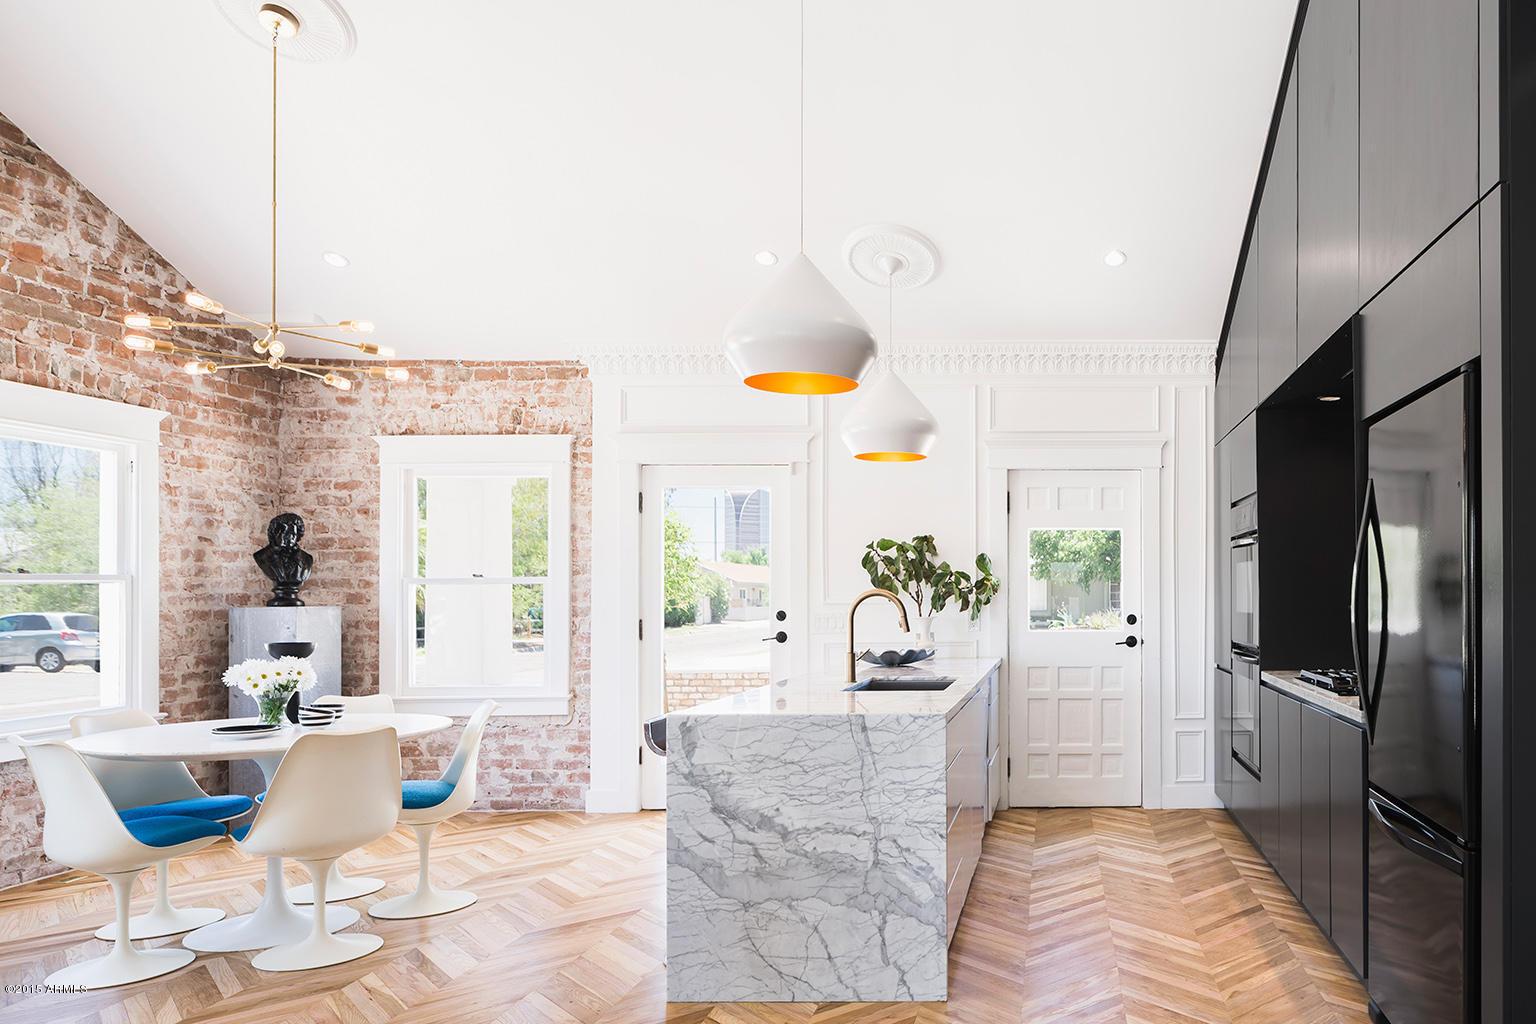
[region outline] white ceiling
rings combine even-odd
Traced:
[[[281,314],[369,318],[402,356],[501,358],[555,356],[605,344],[714,345],[729,317],[772,275],[752,258],[765,247],[788,259],[797,249],[797,4],[790,0],[544,0],[540,2],[349,0],[359,42],[352,58],[324,64],[282,62]],[[842,265],[842,240],[868,222],[905,223],[939,246],[940,274],[923,290],[896,295],[897,340],[1212,339],[1219,328],[1296,0],[967,0],[812,0],[806,16],[806,251],[883,334],[885,296]],[[268,283],[268,66],[261,48],[236,33],[211,0],[0,0],[0,108],[202,288],[238,310],[263,310]],[[1101,259],[1111,247],[1126,250],[1130,262],[1111,270]],[[350,257],[347,270],[322,263],[324,249]]]

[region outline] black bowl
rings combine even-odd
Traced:
[[[275,658],[289,656],[301,658],[309,657],[314,651],[315,645],[312,641],[279,641],[269,642],[266,646],[268,654]]]

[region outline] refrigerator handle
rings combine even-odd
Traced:
[[[1462,860],[1440,849],[1437,842],[1425,842],[1408,834],[1390,819],[1401,818],[1405,824],[1416,832],[1429,835],[1422,827],[1379,803],[1375,797],[1368,797],[1367,803],[1371,814],[1393,840],[1412,852],[1459,875],[1464,875],[1465,869]]]
[[[1384,676],[1389,637],[1389,596],[1383,537],[1378,507],[1372,482],[1368,488],[1366,504],[1366,514],[1370,522],[1374,543],[1380,589],[1380,638],[1375,656],[1375,662],[1371,669],[1371,682],[1369,688],[1365,688],[1365,680],[1361,677],[1363,707],[1370,742],[1374,742],[1374,730],[1379,711],[1379,703]]]
[[[1351,648],[1356,676],[1363,684],[1366,678],[1366,665],[1364,659],[1364,620],[1359,609],[1367,539],[1369,534],[1369,521],[1368,508],[1374,497],[1374,481],[1368,479],[1363,504],[1364,509],[1357,532],[1351,578],[1349,611]],[[1365,716],[1367,737],[1370,742],[1372,730],[1368,712]],[[1368,696],[1362,688],[1362,704]]]

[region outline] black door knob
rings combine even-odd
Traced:
[[[771,636],[762,638],[763,642],[773,641],[781,644],[787,642],[787,633],[781,630]]]
[[[1114,644],[1118,646],[1126,646],[1130,648],[1135,648],[1139,643],[1138,637],[1130,636]]]
[[[783,610],[778,610],[775,615],[775,620],[782,622],[787,619],[787,613]]]

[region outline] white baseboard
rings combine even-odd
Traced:
[[[587,790],[586,809],[588,813],[632,813],[640,810],[638,794],[614,789],[592,789]]]
[[[1207,808],[1219,808],[1223,806],[1216,796],[1213,787],[1200,785],[1165,785],[1162,789],[1162,807],[1170,809]]]

